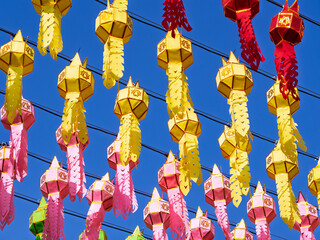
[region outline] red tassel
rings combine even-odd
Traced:
[[[237,21],[242,52],[241,55],[244,60],[250,65],[252,69],[256,71],[259,67],[260,63],[265,61],[265,59],[261,52],[260,48],[256,40],[251,20],[251,12],[252,11],[249,10],[245,11],[237,12]]]
[[[299,101],[300,99],[295,89],[298,83],[297,77],[299,72],[297,72],[298,68],[295,51],[294,46],[284,41],[283,41],[275,47],[275,63],[278,77],[280,80],[280,91],[285,99],[287,99],[289,94],[291,93],[294,99]]]
[[[184,5],[182,0],[164,0],[166,1],[162,4],[166,7],[164,7],[164,11],[165,11],[163,15],[164,19],[162,22],[163,27],[168,31],[172,31],[172,36],[174,39],[175,35],[174,30],[178,27],[182,27],[188,32],[192,30],[192,28],[189,23],[186,16],[185,11]]]

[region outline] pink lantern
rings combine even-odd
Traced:
[[[191,240],[210,240],[214,239],[215,235],[215,228],[211,220],[207,218],[207,210],[204,215],[202,211],[199,206],[195,218],[190,220],[191,238]]]
[[[63,204],[63,200],[68,194],[69,190],[68,179],[68,175],[67,171],[60,166],[56,157],[55,156],[50,166],[40,178],[40,188],[43,196],[47,198],[48,202],[45,223],[44,221],[43,239],[50,240],[54,240],[62,238],[65,239],[63,227],[64,223]]]
[[[205,198],[206,202],[215,208],[215,212],[217,217],[218,223],[222,229],[224,233],[226,240],[231,240],[230,231],[230,226],[226,206],[232,201],[231,195],[230,182],[229,178],[222,175],[216,164],[215,164],[211,175],[209,179],[204,182]]]
[[[168,235],[167,237],[166,229],[169,227],[170,221],[169,204],[161,198],[156,188],[154,188],[154,189],[151,200],[144,209],[143,214],[145,223],[148,228],[153,230],[153,239],[156,240],[168,240]]]
[[[138,208],[138,204],[134,190],[134,187],[132,179],[131,170],[139,163],[139,159],[135,162],[129,159],[129,163],[125,166],[121,165],[120,156],[121,140],[120,142],[117,138],[107,149],[107,154],[109,166],[116,171],[116,181],[113,204],[113,209],[116,216],[122,215],[125,219],[129,216],[131,212],[135,212]]]
[[[85,185],[86,180],[83,166],[84,164],[83,152],[89,143],[89,137],[87,142],[84,144],[81,142],[77,133],[72,133],[72,136],[69,142],[66,144],[62,136],[62,129],[61,124],[56,131],[56,140],[59,145],[61,150],[67,153],[68,174],[69,188],[69,195],[72,202],[76,199],[76,194],[79,198],[79,202],[87,192]]]
[[[251,222],[255,223],[256,227],[257,240],[270,240],[270,232],[269,225],[272,220],[276,217],[276,207],[273,198],[266,194],[262,187],[259,181],[254,194],[251,198],[247,203],[247,214]]]
[[[7,146],[3,146],[0,150],[0,207],[0,226],[1,232],[5,226],[10,224],[14,219],[14,213],[15,209],[14,204],[14,191],[15,169],[15,164],[16,158],[11,148]]]
[[[99,234],[103,220],[105,215],[105,211],[110,211],[113,206],[113,197],[115,189],[109,178],[109,173],[106,173],[101,180],[97,180],[89,187],[88,193],[86,197],[88,202],[90,206],[87,216],[86,223],[86,228],[83,234],[81,239],[85,239],[94,240],[99,238]]]
[[[179,181],[180,173],[179,168],[180,170],[180,161],[176,160],[172,152],[170,151],[166,162],[160,169],[158,172],[158,182],[162,190],[168,194],[169,201],[170,219],[170,226],[172,235],[174,239],[184,239],[189,238],[190,233],[188,216],[188,212],[184,198],[184,196],[181,191]],[[178,236],[175,238],[173,234],[174,233]]]
[[[28,142],[27,139],[27,130],[32,126],[35,121],[34,108],[31,103],[27,100],[22,98],[21,101],[21,114],[17,109],[16,115],[12,123],[9,122],[7,113],[3,104],[1,111],[1,121],[4,127],[12,132],[10,137],[12,143],[11,148],[15,150],[16,158],[16,177],[19,182],[22,182],[27,174],[28,174],[27,159]]]
[[[319,221],[318,212],[316,207],[308,203],[301,192],[299,192],[299,194],[298,203],[297,203],[301,219],[301,223],[295,222],[294,229],[302,233],[301,234],[300,239],[303,240],[315,240],[314,234],[313,233],[318,226],[319,225]]]
[[[232,239],[235,240],[254,240],[253,235],[248,231],[244,221],[243,218],[240,222],[231,233]]]

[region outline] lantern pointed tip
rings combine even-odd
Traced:
[[[87,63],[88,57],[86,57],[82,65],[85,69],[87,65]]]
[[[80,57],[78,52],[77,52],[72,60],[71,64],[69,65],[72,66],[77,66],[82,65]]]
[[[133,87],[134,85],[132,79],[132,78],[130,75],[127,85],[127,87]]]
[[[199,205],[198,207],[196,215],[196,218],[199,218],[203,216],[203,213]]]
[[[107,9],[111,8],[110,7],[110,0],[107,0]]]
[[[288,10],[288,0],[286,0],[284,5],[283,10]]]
[[[306,201],[301,191],[299,191],[299,195],[298,200],[299,204],[301,202],[306,202]]]
[[[228,62],[235,63],[239,63],[238,59],[237,59],[232,51],[231,50]]]
[[[139,226],[136,226],[135,231],[134,229],[133,235],[140,236],[138,235],[142,235],[141,234]]]
[[[161,199],[158,191],[157,188],[154,188],[152,195],[151,200],[157,200]]]
[[[262,186],[260,182],[259,180],[256,188],[255,193],[264,193],[263,187]]]
[[[18,30],[18,31],[13,39],[15,41],[21,41],[19,42],[23,41],[22,42],[24,41],[23,38],[21,30]]]
[[[135,86],[137,88],[139,88],[139,80],[137,80]]]
[[[56,156],[53,158],[52,164],[51,162],[50,168],[59,168],[60,166]]]
[[[216,164],[214,164],[212,172],[212,174],[220,174],[221,173],[219,169]]]
[[[223,65],[224,67],[227,63],[227,62],[224,57],[221,57]]]
[[[168,155],[166,163],[167,161],[167,163],[172,162],[175,160],[175,157],[171,150],[170,151]]]
[[[107,172],[102,178],[101,180],[106,181],[110,181],[109,173]]]
[[[244,220],[245,219],[241,219],[241,220],[237,227],[242,228],[246,228],[246,226]]]
[[[299,9],[298,0],[295,0],[295,1],[290,8],[291,10],[297,13],[299,12]]]
[[[38,209],[41,208],[43,208],[47,207],[47,203],[44,197],[42,197],[39,204]]]

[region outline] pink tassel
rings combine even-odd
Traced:
[[[28,145],[27,136],[27,131],[23,123],[19,123],[11,125],[11,143],[12,141],[11,150],[15,149],[16,155],[16,179],[20,182],[22,182],[28,173],[28,168],[27,163],[28,165],[27,156]],[[13,157],[13,154],[10,155]]]
[[[300,240],[316,240],[314,236],[313,231],[309,228],[311,227],[304,227],[306,228],[301,228],[300,231],[301,231]]]
[[[77,144],[72,146],[67,147],[68,169],[69,186],[69,190],[70,200],[73,202],[76,198],[76,194],[79,198],[79,202],[83,198],[87,191],[86,187],[85,186],[86,178],[85,180],[84,168],[83,149]]]
[[[63,208],[63,202],[61,197],[59,193],[54,193],[56,194],[49,194],[47,209],[45,223],[44,221],[43,239],[50,240],[57,240],[61,238],[65,240],[65,237],[63,227],[64,223]]]
[[[226,204],[225,201],[216,201],[215,204],[215,211],[217,218],[219,226],[221,227],[224,233],[225,237],[226,240],[230,240],[232,239],[230,233],[230,225],[226,208]]]
[[[99,238],[99,234],[105,214],[105,211],[101,203],[92,203],[90,206],[89,211],[87,215],[86,225],[86,229],[81,239],[82,240],[86,239],[87,240],[96,240]]]
[[[153,240],[168,240],[168,236],[164,228],[163,224],[158,224],[160,225],[154,225],[153,228]]]
[[[256,221],[256,229],[257,239],[260,240],[268,240],[272,239],[270,237],[270,233],[269,224],[265,221]]]
[[[189,239],[190,231],[189,221],[188,218],[188,214],[185,201],[183,195],[178,187],[172,189],[168,189],[169,206],[170,210],[170,226],[171,232],[173,239],[178,240],[178,239],[185,240],[187,234],[187,239]],[[176,237],[174,237],[174,232],[176,235]]]
[[[137,210],[138,206],[135,193],[129,164],[125,166],[124,167],[120,164],[117,165],[116,174],[116,183],[114,195],[114,204],[113,208],[115,216],[119,216],[120,214],[124,217],[123,218],[127,219],[131,212],[135,212]]]
[[[14,202],[14,181],[12,176],[11,176],[7,173],[1,173],[0,188],[0,228],[2,232],[5,226],[10,224],[14,219],[14,209],[15,211]]]

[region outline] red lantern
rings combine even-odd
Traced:
[[[202,211],[199,206],[195,218],[190,220],[191,238],[191,240],[213,240],[215,236],[215,228],[212,222],[207,216],[207,210],[204,215]]]

